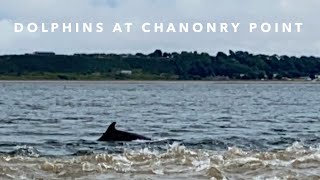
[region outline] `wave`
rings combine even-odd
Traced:
[[[177,142],[168,145],[165,151],[160,151],[147,148],[136,150],[125,149],[123,153],[118,154],[106,153],[94,154],[90,153],[85,155],[57,157],[41,157],[36,149],[27,146],[19,147],[14,153],[8,154],[4,154],[0,156],[0,179],[37,179],[46,178],[63,179],[67,178],[100,179],[113,178],[130,179],[134,177],[139,179],[149,177],[156,179],[184,178],[191,179],[215,179],[219,180],[228,179],[320,179],[320,147],[313,147],[305,148],[301,143],[295,143],[291,146],[283,150],[277,150],[262,152],[251,152],[235,147],[231,147],[224,151],[214,151],[199,149],[189,149]]]

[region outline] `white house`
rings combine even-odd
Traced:
[[[132,75],[132,71],[130,70],[122,70],[121,69],[120,74],[128,75]]]

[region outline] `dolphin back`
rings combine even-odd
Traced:
[[[112,122],[114,123],[111,123],[107,130],[98,140],[99,141],[125,141],[142,140],[151,140],[150,138],[137,134],[123,131],[117,130],[115,127],[116,122]]]

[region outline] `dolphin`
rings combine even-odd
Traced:
[[[151,139],[141,135],[136,134],[123,131],[118,130],[115,128],[116,122],[112,122],[109,126],[106,131],[98,140],[99,141],[125,141],[142,140],[151,140]]]

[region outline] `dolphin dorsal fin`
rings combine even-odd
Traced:
[[[116,122],[112,122],[109,126],[106,132],[115,131],[116,129],[115,128]]]

